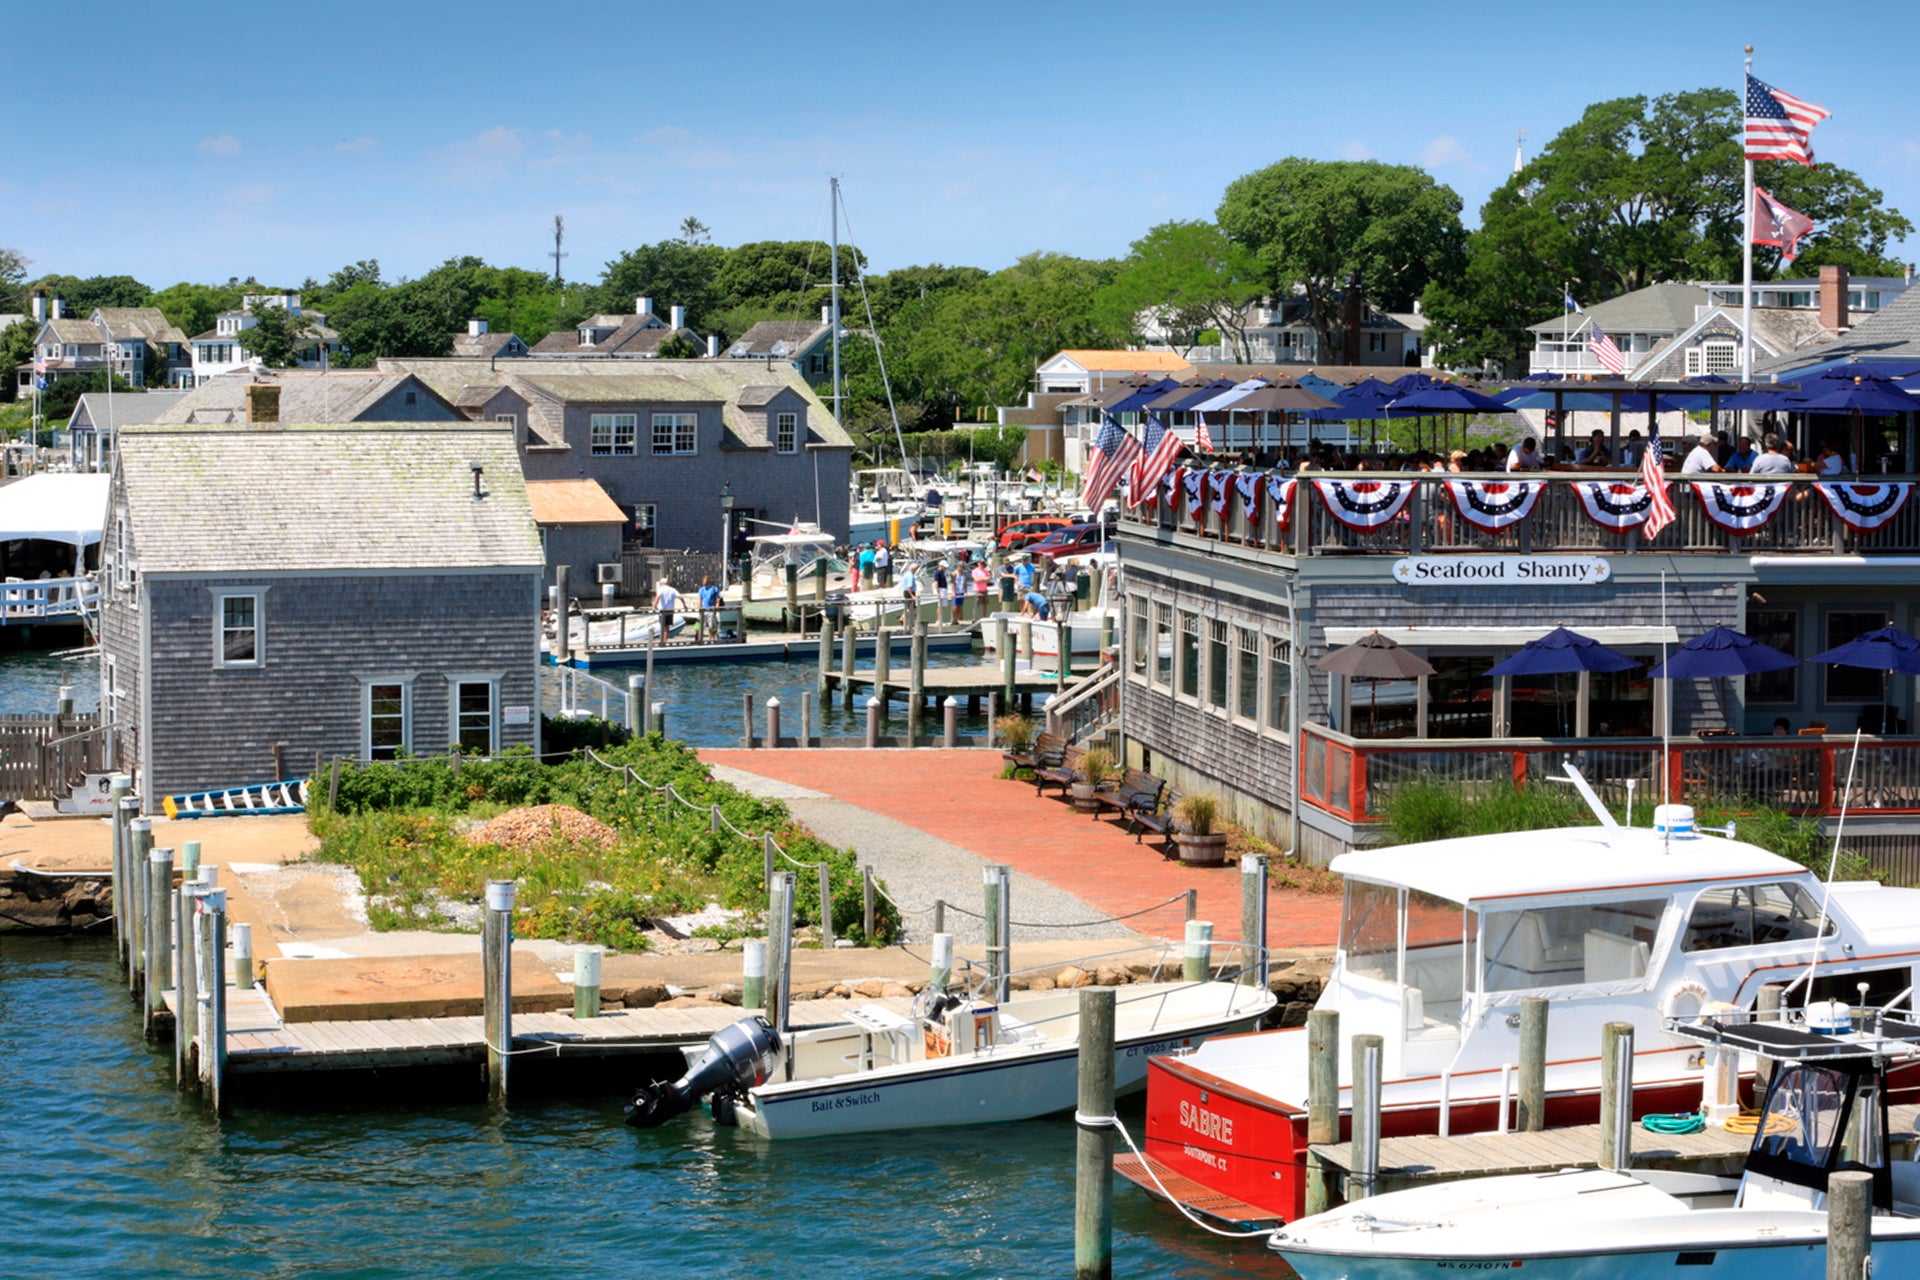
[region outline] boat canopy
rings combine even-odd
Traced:
[[[111,476],[104,474],[62,474],[40,473],[0,487],[0,541],[43,539],[83,547],[101,542]]]
[[[1649,828],[1583,828],[1497,833],[1466,842],[1457,839],[1353,851],[1334,858],[1329,868],[1343,877],[1405,887],[1456,903],[1484,905],[1490,900],[1553,894],[1584,893],[1686,883],[1796,877],[1808,874],[1801,865],[1744,842],[1700,835],[1668,837]]]
[[[758,535],[749,538],[749,542],[775,548],[794,547],[814,547],[831,548],[836,545],[833,535],[817,528],[807,529],[798,529],[776,534]]]

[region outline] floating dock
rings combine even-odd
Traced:
[[[821,640],[818,633],[759,633],[741,641],[719,642],[670,641],[653,645],[573,647],[566,664],[581,670],[607,666],[639,666],[651,660],[656,664],[734,661],[770,661],[800,658],[818,661]],[[927,628],[927,648],[935,650],[968,650],[974,645],[974,634],[972,626]],[[876,651],[877,637],[873,632],[856,633],[856,653],[870,658]],[[891,633],[888,647],[892,653],[910,653],[912,632]]]

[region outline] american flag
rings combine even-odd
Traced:
[[[1625,364],[1623,355],[1614,340],[1603,332],[1596,321],[1592,325],[1587,345],[1589,350],[1604,368],[1615,377],[1623,377]]]
[[[36,348],[35,358],[33,363],[34,375],[34,390],[45,391],[46,385],[47,359],[43,349]]]
[[[1213,446],[1209,429],[1205,421],[1204,414],[1196,414],[1196,431],[1195,446],[1198,451],[1205,452],[1212,452]]]
[[[1750,160],[1773,159],[1789,160],[1808,166],[1815,164],[1809,135],[1813,127],[1832,115],[1826,108],[1802,100],[1766,84],[1749,75],[1746,79],[1746,124],[1745,157]]]
[[[1145,505],[1154,500],[1161,482],[1179,456],[1183,446],[1178,436],[1167,428],[1157,415],[1150,415],[1140,456],[1135,465],[1131,491],[1134,506]]]
[[[1142,445],[1116,419],[1109,417],[1101,429],[1088,459],[1085,480],[1081,494],[1081,505],[1096,513],[1140,454]]]
[[[1792,262],[1797,255],[1797,242],[1816,225],[1812,219],[1778,202],[1765,190],[1755,186],[1753,190],[1753,244],[1781,247],[1783,262]]]
[[[1648,443],[1642,452],[1641,479],[1650,494],[1649,512],[1644,525],[1645,537],[1650,540],[1675,519],[1676,515],[1663,468],[1663,450],[1657,426],[1650,426]]]

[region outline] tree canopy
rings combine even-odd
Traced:
[[[1259,259],[1244,245],[1230,238],[1217,224],[1204,221],[1171,221],[1155,227],[1131,245],[1130,255],[1119,264],[1112,282],[1099,296],[1110,322],[1132,333],[1140,316],[1148,317],[1170,346],[1183,352],[1193,348],[1198,330],[1217,329],[1241,362],[1249,359],[1245,336],[1247,304],[1264,294],[1266,274]]]

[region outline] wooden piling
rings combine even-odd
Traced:
[[[1183,964],[1183,979],[1188,982],[1198,982],[1206,980],[1211,958],[1213,925],[1211,921],[1189,920],[1185,923],[1185,944]]]
[[[505,1103],[509,1095],[509,1067],[512,1047],[511,968],[512,916],[518,886],[514,880],[490,880],[486,887],[486,904],[482,935],[483,969],[483,1033],[486,1044],[486,1076],[489,1102]]]
[[[985,950],[993,997],[999,1003],[1005,1003],[1011,995],[1011,975],[1010,868],[1003,864],[991,864],[983,869],[984,905],[986,946]]]
[[[850,617],[842,636],[842,665],[841,688],[845,705],[850,709],[853,707],[855,698],[853,679],[855,672],[856,650],[855,628]]]
[[[1521,1132],[1541,1132],[1545,1126],[1545,1073],[1549,1001],[1542,997],[1523,997],[1520,1003],[1518,1101],[1517,1130]]]
[[[926,625],[924,617],[916,617],[911,641],[908,728],[909,746],[917,745],[920,721],[925,707],[925,673],[927,649]]]
[[[178,870],[183,881],[189,881],[197,878],[201,860],[202,843],[196,839],[181,843]]]
[[[115,773],[110,780],[110,811],[108,820],[111,828],[111,886],[113,898],[113,931],[118,956],[124,961],[127,942],[126,901],[125,894],[128,882],[125,866],[127,839],[127,825],[137,808],[126,803],[132,782],[127,775]]]
[[[1269,965],[1266,945],[1269,867],[1267,855],[1245,854],[1240,859],[1241,883],[1241,929],[1244,958],[1241,979],[1242,984],[1262,989],[1268,986]]]
[[[885,685],[890,682],[891,670],[891,646],[892,632],[889,628],[882,626],[875,629],[875,641],[874,690],[877,695],[885,697]]]
[[[952,934],[936,931],[933,935],[933,944],[930,963],[930,985],[935,991],[944,990],[952,974],[954,938]]]
[[[830,869],[827,863],[823,861],[818,865],[819,907],[820,918],[819,923],[820,943],[823,948],[831,950],[835,944],[831,891]]]
[[[944,899],[936,899],[933,905],[932,918],[932,930],[936,936],[943,932],[945,928],[945,912],[946,904]]]
[[[1781,1020],[1786,988],[1784,983],[1768,983],[1760,986],[1756,994],[1755,1011],[1755,1020],[1761,1022],[1775,1022]],[[1761,1054],[1755,1058],[1754,1086],[1756,1103],[1763,1101],[1774,1073],[1774,1061]]]
[[[1599,1166],[1604,1169],[1623,1170],[1631,1165],[1633,1062],[1634,1027],[1631,1023],[1615,1021],[1604,1025],[1601,1058],[1600,1149]]]
[[[824,705],[830,691],[833,662],[833,649],[835,633],[831,618],[823,610],[818,637],[818,668],[817,679],[818,691]]]
[[[645,693],[644,677],[638,673],[628,675],[625,696],[625,704],[627,723],[630,732],[637,737],[643,735],[646,730],[646,725],[643,718]]]
[[[184,1093],[198,1087],[198,1064],[196,1055],[199,1027],[199,964],[197,946],[197,899],[202,887],[196,880],[182,883],[177,891],[175,915],[176,1015],[174,1054],[177,1088]]]
[[[573,1014],[576,1019],[590,1019],[599,1016],[601,1009],[601,992],[603,947],[583,945],[574,947],[573,992]]]
[[[1031,670],[1034,660],[1034,651],[1033,618],[1021,618],[1018,623],[1018,658]]]
[[[667,738],[666,703],[661,701],[655,701],[651,703],[649,733],[663,739]]]
[[[328,797],[328,810],[337,810],[340,774],[342,761],[337,755],[332,761],[329,774]]]
[[[1337,1143],[1339,1136],[1339,1095],[1338,1084],[1339,1014],[1335,1009],[1313,1009],[1308,1014],[1309,1079],[1308,1084],[1308,1144]],[[1309,1152],[1307,1159],[1305,1208],[1308,1214],[1324,1212],[1332,1203],[1326,1168],[1318,1156]]]
[[[1827,1243],[1826,1280],[1866,1280],[1871,1274],[1872,1173],[1862,1170],[1841,1170],[1829,1173],[1827,1195]]]
[[[783,566],[783,572],[785,595],[785,618],[782,622],[785,630],[796,630],[799,617],[798,565],[790,563]]]
[[[787,1032],[790,1007],[791,972],[792,918],[795,877],[792,872],[780,871],[769,882],[767,1018],[783,1041]],[[785,1062],[784,1077],[792,1079],[792,1054],[784,1053]]]
[[[1000,696],[997,690],[987,694],[986,720],[987,718],[986,745],[988,749],[994,749],[998,744],[997,722],[1000,712]],[[973,701],[970,697],[969,704],[971,709]]]
[[[874,937],[875,911],[875,883],[872,865],[863,863],[861,867],[862,879],[863,915],[862,922],[862,941],[871,946]]]
[[[1075,1280],[1110,1280],[1112,1273],[1112,1172],[1114,1121],[1114,1034],[1115,994],[1112,988],[1090,988],[1079,991],[1078,1096],[1076,1120]]]
[[[813,696],[811,692],[801,693],[799,731],[797,745],[803,749],[810,748],[812,744],[811,702]]]
[[[1379,1173],[1383,1038],[1377,1034],[1355,1035],[1352,1040],[1351,1168],[1349,1179],[1349,1199],[1367,1198],[1376,1193]]]
[[[778,697],[769,697],[766,706],[766,731],[764,747],[768,749],[778,749],[780,744],[781,726],[781,705]]]
[[[199,965],[197,1003],[200,1014],[197,1058],[204,1105],[214,1114],[226,1112],[225,1082],[226,1038],[226,984],[223,970],[226,924],[226,891],[217,887],[204,886],[196,899],[196,917],[199,926],[196,937]]]
[[[657,631],[649,640],[646,651],[643,672],[643,681],[650,699],[654,688],[654,659],[655,649],[661,637]]]
[[[742,951],[742,1005],[744,1009],[761,1010],[766,1009],[768,944],[765,939],[756,938],[744,940]]]
[[[155,847],[148,854],[147,897],[144,903],[145,917],[142,929],[145,953],[143,967],[146,974],[143,1025],[144,1036],[149,1041],[157,1040],[167,1018],[165,998],[170,968],[171,917],[173,852],[171,847]]]
[[[742,693],[743,722],[742,749],[750,749],[754,747],[754,696],[750,690]]]
[[[152,850],[152,818],[141,816],[130,819],[126,862],[129,879],[126,908],[130,933],[127,951],[128,990],[135,995],[141,993],[145,962],[146,924],[149,861]]]
[[[763,858],[763,885],[772,886],[776,872],[777,845],[771,833],[764,833],[761,839]]]
[[[943,718],[942,742],[945,749],[952,750],[957,747],[959,705],[956,698],[950,695],[942,702]]]

